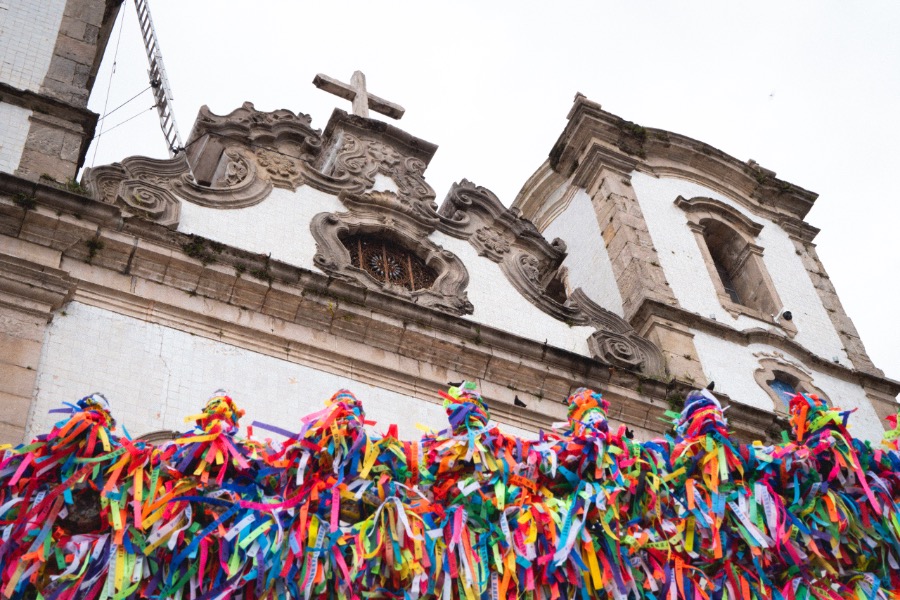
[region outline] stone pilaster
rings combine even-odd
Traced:
[[[827,313],[843,344],[848,357],[856,369],[872,375],[884,377],[883,371],[874,365],[867,353],[857,330],[844,308],[830,279],[816,253],[815,244],[792,234],[791,238]]]
[[[94,134],[98,116],[85,108],[122,0],[69,0],[66,4],[50,64],[38,93],[14,89],[4,90],[3,101],[33,109],[31,124],[16,174],[36,181],[43,176],[59,183],[65,183],[74,179],[87,151]]]
[[[22,441],[35,389],[38,364],[47,326],[53,315],[71,296],[74,290],[74,283],[65,272],[27,260],[4,255],[0,260],[0,443],[16,444]]]

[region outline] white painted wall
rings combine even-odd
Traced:
[[[347,210],[335,197],[307,186],[302,186],[294,192],[279,188],[273,189],[270,195],[260,203],[252,207],[230,210],[202,207],[186,201],[182,201],[179,231],[197,235],[245,250],[263,254],[271,253],[272,258],[295,266],[312,269],[316,245],[310,229],[310,222],[313,216],[322,212],[338,212]]]
[[[39,91],[50,64],[66,2],[66,0],[43,0],[35,1],[13,0],[0,3],[0,81],[22,90]]]
[[[759,352],[771,353],[776,349],[762,344],[752,344],[746,347],[741,347],[703,332],[693,331],[695,346],[707,379],[716,383],[716,390],[728,395],[735,401],[770,411],[774,410],[773,401],[754,379],[754,372],[760,368],[759,358],[753,355]],[[849,417],[850,432],[856,437],[879,442],[885,431],[873,407],[860,386],[805,367],[812,373],[812,383],[826,394],[834,406],[843,409],[859,409]],[[779,350],[790,361],[802,364],[802,360]]]
[[[468,241],[460,240],[437,232],[430,236],[431,240],[455,254],[465,265],[469,275],[469,283],[467,290],[469,300],[474,306],[474,313],[466,318],[525,338],[584,355],[589,356],[587,339],[594,329],[589,327],[567,325],[546,314],[526,300],[510,283],[497,264],[478,254]]]
[[[31,110],[5,103],[0,103],[0,172],[13,173],[18,168],[30,126]]]
[[[405,440],[422,437],[416,423],[439,430],[447,427],[447,418],[442,406],[328,373],[94,307],[74,302],[66,306],[66,315],[58,315],[49,326],[38,371],[37,390],[26,432],[27,440],[50,429],[62,416],[47,412],[99,390],[111,403],[114,417],[134,436],[161,429],[185,431],[190,428],[182,419],[198,412],[216,389],[225,389],[246,412],[242,425],[258,419],[287,429],[300,428],[300,418],[318,409],[340,388],[350,389],[363,403],[368,418],[379,423],[373,429],[379,433],[395,422]],[[523,434],[521,430],[503,425],[505,432]],[[261,439],[271,435],[259,430],[256,436]]]
[[[673,203],[679,195],[687,199],[700,196],[716,199],[736,209],[764,227],[756,240],[764,250],[763,260],[785,308],[791,311],[798,330],[795,340],[813,353],[829,360],[836,356],[844,366],[852,366],[839,337],[787,233],[771,221],[751,213],[726,196],[693,182],[671,178],[657,178],[636,171],[632,176],[632,182],[661,264],[674,293],[684,308],[707,317],[714,315],[717,320],[741,330],[753,328],[771,328],[766,323],[744,315],[734,318],[720,304],[694,233],[687,226],[686,214]],[[728,354],[741,353],[744,349],[736,346]]]
[[[594,302],[620,316],[624,316],[622,300],[609,257],[591,200],[585,190],[578,189],[567,208],[544,230],[543,234],[548,241],[558,237],[567,243],[568,255],[563,264],[568,270],[569,286],[570,290],[580,287]]]

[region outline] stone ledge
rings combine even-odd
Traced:
[[[651,299],[645,299],[631,320],[640,331],[651,318],[660,317],[712,334],[728,341],[746,346],[752,343],[763,343],[801,358],[804,363],[823,372],[848,382],[885,391],[893,396],[900,394],[900,382],[839,364],[811,352],[785,335],[761,328],[738,330],[730,326],[678,307],[669,306]]]

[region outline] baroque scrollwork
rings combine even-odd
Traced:
[[[294,189],[302,183],[303,179],[302,169],[297,160],[289,156],[265,149],[256,149],[255,154],[257,163],[274,185],[290,189]]]
[[[438,212],[440,219],[438,229],[446,234],[466,240],[482,255],[497,263],[514,288],[531,303],[547,314],[570,325],[592,326],[597,330],[588,340],[589,349],[595,358],[613,366],[641,371],[647,374],[660,375],[665,372],[665,360],[660,350],[650,341],[642,337],[621,317],[597,305],[579,288],[567,292],[562,284],[564,268],[562,264],[567,255],[566,244],[558,238],[548,242],[533,225],[516,210],[506,208],[493,193],[464,179],[453,186]]]
[[[471,314],[474,309],[467,297],[465,290],[469,277],[464,265],[455,255],[435,244],[420,234],[420,226],[403,218],[380,218],[376,215],[362,215],[351,213],[320,213],[312,219],[311,230],[317,244],[317,251],[314,260],[316,266],[333,277],[345,280],[358,282],[367,288],[400,297],[412,302],[456,315]],[[434,281],[431,286],[423,289],[412,289],[392,283],[391,278],[377,279],[365,269],[354,266],[350,251],[343,240],[353,237],[364,236],[370,240],[382,237],[395,247],[399,246],[422,263],[433,273]]]
[[[492,229],[487,227],[483,227],[475,231],[474,236],[471,241],[478,251],[480,255],[488,257],[495,262],[502,260],[503,256],[510,251],[511,246],[508,240],[499,233]]]
[[[183,157],[170,160],[160,160],[141,157],[129,157],[120,162],[87,170],[83,181],[93,197],[102,202],[121,208],[125,216],[132,216],[154,221],[168,227],[177,227],[180,215],[180,201],[172,192],[171,182],[187,171],[187,165]]]
[[[267,112],[257,110],[251,102],[245,102],[241,107],[226,115],[217,115],[211,112],[207,106],[201,107],[188,144],[205,135],[211,135],[223,138],[245,140],[247,146],[273,148],[284,154],[298,158],[311,157],[317,154],[322,144],[321,132],[311,127],[311,116],[300,113],[296,114],[289,110],[283,109]]]
[[[124,181],[118,188],[117,204],[138,216],[155,221],[164,226],[176,226],[179,221],[180,213],[180,203],[169,191],[161,187],[139,180],[132,179]]]
[[[345,132],[342,139],[342,143],[329,174],[339,181],[347,182],[347,191],[351,193],[361,193],[375,185],[375,178],[379,173],[393,180],[397,187],[400,195],[422,202],[432,203],[436,193],[424,179],[424,172],[427,165],[423,160],[413,156],[405,156],[392,146],[374,139]]]

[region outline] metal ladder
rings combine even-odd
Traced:
[[[148,71],[161,127],[168,146],[170,157],[175,158],[184,148],[177,126],[172,106],[173,99],[162,57],[151,16],[147,0],[134,0],[140,27],[150,67]]]

